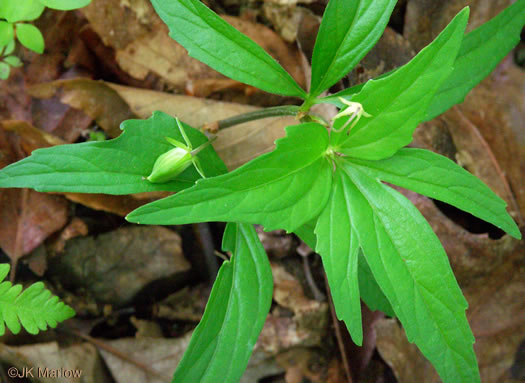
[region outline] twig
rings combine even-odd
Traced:
[[[303,260],[303,267],[307,284],[308,284],[315,299],[315,300],[320,301],[325,301],[326,297],[324,293],[320,291],[320,290],[316,284],[312,274],[311,271],[308,255],[304,256],[302,256]]]
[[[331,314],[332,320],[334,325],[336,337],[338,345],[341,355],[348,383],[353,383],[352,374],[351,375],[350,365],[347,356],[346,349],[344,343],[343,338],[337,317],[335,311],[326,274],[323,272],[325,283],[327,290],[329,298],[329,303]]]
[[[73,329],[67,329],[62,328],[61,331],[67,332],[72,334],[93,344],[97,347],[104,350],[129,363],[137,367],[154,376],[163,380],[170,381],[171,377],[166,376],[162,374],[148,366],[126,355],[113,347],[102,341],[85,334]]]
[[[205,124],[201,128],[201,130],[215,133],[219,130],[223,129],[251,121],[273,117],[290,116],[296,116],[299,110],[298,106],[290,105],[288,106],[281,106],[266,108],[242,114],[225,119]]]

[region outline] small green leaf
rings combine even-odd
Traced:
[[[363,334],[361,320],[361,308],[358,277],[358,255],[359,245],[356,231],[352,228],[348,200],[348,191],[340,171],[336,171],[330,197],[319,217],[315,229],[317,240],[316,252],[321,255],[338,319],[344,321],[354,342],[360,346],[363,340]]]
[[[0,170],[0,187],[9,187],[32,188],[38,191],[55,191],[89,193],[125,194],[164,190],[169,191],[178,191],[191,186],[200,177],[194,168],[188,168],[175,180],[160,184],[152,184],[144,178],[150,174],[157,157],[173,148],[164,137],[171,137],[179,140],[183,139],[173,117],[161,112],[155,112],[149,120],[130,120],[123,122],[122,127],[124,131],[119,137],[108,141],[56,146],[51,148],[35,150],[31,156]],[[199,154],[206,175],[210,177],[227,172],[226,168],[210,145]],[[206,137],[197,130],[185,125],[185,129],[192,143],[197,146],[207,141]]]
[[[525,0],[518,0],[491,20],[466,35],[464,39],[454,65],[454,71],[441,86],[433,99],[425,117],[425,121],[430,120],[444,112],[454,105],[462,102],[469,91],[482,81],[520,41],[520,35],[525,23]]]
[[[0,63],[0,79],[2,80],[6,80],[8,77],[9,79],[10,71],[10,67],[7,63],[1,62]]]
[[[37,19],[42,13],[45,7],[37,0],[0,0],[0,18],[5,18],[8,22],[13,23],[20,21],[31,21]]]
[[[203,179],[197,182],[195,186],[177,194],[141,207],[127,216],[128,221],[143,224],[163,224],[168,225],[212,221],[255,223],[261,224],[268,230],[281,228],[291,232],[318,215],[326,202],[330,193],[331,177],[331,164],[323,157],[329,141],[326,129],[321,125],[314,122],[286,127],[287,136],[276,141],[276,149],[253,160],[232,172],[218,177]]]
[[[189,55],[206,64],[228,77],[261,89],[268,92],[288,96],[305,98],[305,92],[285,70],[267,53],[257,44],[234,28],[198,0],[151,0],[155,10],[170,29],[170,36],[187,49]]]
[[[3,61],[13,67],[19,67],[23,65],[23,64],[19,58],[15,56],[8,56],[3,59]]]
[[[312,75],[311,94],[315,97],[334,84],[351,70],[366,54],[375,44],[382,34],[388,22],[397,0],[357,0],[353,1],[343,0],[331,0],[326,7],[315,45],[312,60]]]
[[[4,47],[8,45],[10,41],[14,40],[14,31],[13,24],[10,23],[5,21],[0,21],[0,47]]]
[[[516,224],[506,211],[506,202],[493,193],[483,182],[447,158],[426,150],[404,148],[388,159],[377,161],[371,161],[356,159],[349,159],[353,166],[358,168],[373,178],[378,178],[386,182],[397,185],[432,198],[448,203],[477,217],[491,223],[505,231],[514,237],[520,239],[521,234]]]
[[[0,264],[0,336],[5,334],[5,324],[13,334],[18,334],[22,327],[30,334],[36,334],[40,331],[46,330],[48,326],[54,328],[57,324],[74,316],[75,312],[72,308],[66,305],[44,288],[44,283],[38,282],[27,288],[22,292],[22,286],[18,285],[12,286],[11,282],[3,282],[9,271],[9,265],[5,264]]]
[[[70,10],[82,8],[86,6],[91,3],[91,0],[39,0],[42,4],[50,8],[60,10]]]
[[[370,80],[358,94],[353,97],[351,101],[361,103],[365,111],[373,116],[369,118],[361,118],[358,124],[352,128],[348,137],[346,132],[336,133],[332,132],[331,141],[337,151],[352,157],[376,160],[389,157],[401,148],[411,142],[413,133],[419,122],[423,119],[427,108],[439,86],[453,70],[452,66],[460,46],[468,17],[469,11],[466,7],[430,45],[425,48],[413,59],[407,64],[390,75],[378,80]],[[334,124],[335,129],[345,123],[348,118],[339,118]]]
[[[9,41],[5,47],[5,49],[3,53],[5,55],[9,55],[13,53],[15,46],[15,40],[13,39]]]
[[[18,23],[16,26],[16,35],[21,44],[27,48],[37,53],[42,54],[44,51],[45,44],[43,36],[39,29],[32,24],[28,24]]]
[[[346,181],[349,192],[350,209],[352,213],[353,223],[368,264],[376,280],[392,305],[393,310],[405,329],[409,341],[415,342],[424,355],[430,360],[445,383],[473,383],[480,382],[479,372],[473,348],[474,338],[468,324],[465,313],[467,304],[453,275],[447,256],[429,224],[407,198],[379,181],[371,178],[342,160],[342,169],[347,176]]]
[[[273,285],[271,268],[264,250],[252,225],[229,223],[226,228],[223,241],[223,250],[232,252],[232,259],[222,264],[215,282],[202,319],[193,334],[189,345],[173,377],[173,382],[182,383],[215,383],[219,380],[228,383],[238,382],[246,367],[255,344],[268,314],[272,300]]]

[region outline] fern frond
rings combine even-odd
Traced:
[[[72,308],[60,301],[58,297],[52,295],[50,291],[44,288],[44,284],[40,282],[35,283],[23,291],[21,285],[12,285],[9,281],[0,283],[0,336],[4,334],[6,325],[13,334],[19,333],[22,325],[29,334],[37,334],[40,330],[45,331],[48,325],[53,328],[56,327],[57,323],[73,317],[76,313]],[[9,272],[10,268],[9,264],[0,264],[0,282],[3,281]]]

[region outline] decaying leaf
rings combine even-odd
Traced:
[[[150,72],[161,78],[171,87],[181,92],[193,87],[200,87],[192,83],[209,79],[223,81],[225,77],[212,70],[204,64],[188,56],[186,50],[168,36],[168,30],[155,13],[149,1],[143,0],[128,1],[112,0],[95,0],[89,5],[81,10],[95,31],[100,35],[105,44],[113,47],[116,51],[116,59],[120,66],[132,76],[139,79],[145,79]],[[305,77],[301,70],[299,53],[297,49],[285,43],[277,34],[266,27],[230,16],[224,16],[226,20],[261,45],[275,57],[292,75],[300,84],[305,85]]]
[[[186,96],[175,95],[154,91],[128,87],[85,79],[72,79],[37,85],[31,88],[32,95],[40,97],[47,97],[59,93],[63,102],[80,107],[88,114],[93,102],[98,105],[97,99],[99,94],[107,95],[99,109],[100,113],[93,114],[96,121],[108,131],[114,132],[118,131],[120,123],[125,119],[135,115],[141,118],[149,118],[154,111],[159,110],[177,117],[192,126],[199,127],[206,123],[220,120],[240,114],[255,111],[259,107],[210,100]],[[275,140],[284,136],[284,127],[299,123],[292,117],[280,117],[255,121],[238,125],[218,132],[218,139],[214,143],[214,147],[229,169],[233,170],[257,156],[273,149]]]
[[[44,241],[49,235],[58,230],[66,224],[68,216],[67,201],[58,196],[42,194],[28,189],[1,189],[0,194],[0,245],[5,252],[15,262],[22,256],[29,253]],[[30,154],[36,144],[38,146],[43,142],[35,143],[40,139],[30,134],[18,134],[17,130],[26,131],[28,126],[22,122],[5,122],[0,125],[0,168],[18,160]]]
[[[482,0],[474,2],[467,0],[454,0],[444,1],[422,0],[408,0],[404,26],[404,34],[412,44],[415,50],[419,50],[431,42],[459,11],[468,5],[471,8],[467,32],[473,30],[489,20],[511,4],[513,0]]]

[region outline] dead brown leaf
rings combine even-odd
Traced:
[[[327,303],[314,300],[307,297],[302,286],[297,277],[288,272],[279,261],[273,261],[272,266],[272,272],[274,279],[274,299],[279,305],[269,315],[262,331],[259,342],[263,350],[271,354],[275,354],[294,347],[309,347],[326,345],[326,339],[330,322]],[[295,259],[298,263],[300,259]]]
[[[30,94],[34,97],[46,99],[56,96],[58,96],[61,102],[82,110],[93,119],[105,130],[109,137],[117,137],[121,132],[119,128],[121,122],[135,117],[125,102],[117,95],[115,91],[108,87],[102,86],[96,81],[81,78],[79,79],[65,80],[36,84],[29,89]]]
[[[19,258],[30,252],[43,242],[48,236],[58,230],[66,224],[68,217],[68,203],[61,197],[39,193],[26,189],[1,189],[0,194],[0,246],[12,260],[15,265]],[[9,122],[0,124],[0,168],[25,157],[34,149],[34,136],[14,133],[19,127],[22,132],[28,127],[24,122]]]
[[[213,90],[224,86],[225,77],[214,71],[204,64],[188,56],[186,50],[168,36],[168,29],[155,13],[150,3],[145,0],[126,1],[114,0],[96,0],[81,10],[89,21],[92,27],[99,35],[106,45],[113,47],[116,52],[115,58],[121,68],[135,78],[143,80],[151,73],[162,79],[170,87],[182,92],[192,88],[194,93],[203,96],[207,95],[204,89]],[[224,16],[225,20],[257,42],[279,61],[300,84],[305,85],[305,77],[301,70],[299,51],[292,46],[287,44],[274,32],[264,26],[230,16]],[[217,85],[210,85],[210,80],[217,80]],[[208,81],[205,86],[201,81]]]
[[[468,32],[478,27],[492,18],[513,2],[512,0],[479,0],[474,2],[467,0],[449,0],[445,1],[423,0],[408,0],[404,26],[404,35],[411,42],[413,47],[418,51],[428,44],[439,34],[458,12],[466,6],[470,6],[470,13],[469,22],[467,28]]]
[[[160,92],[129,87],[85,79],[71,79],[36,85],[30,89],[35,96],[44,97],[49,97],[57,92],[62,94],[61,101],[80,107],[88,113],[93,104],[99,106],[98,95],[103,94],[103,101],[97,112],[92,114],[98,123],[108,131],[116,132],[121,122],[130,116],[136,115],[141,118],[149,118],[153,111],[159,110],[179,118],[194,127],[199,127],[206,123],[253,111],[259,109],[258,107],[170,94]],[[249,161],[257,156],[273,149],[275,140],[284,136],[284,127],[299,123],[292,117],[279,117],[249,122],[226,129],[220,131],[214,146],[219,155],[230,169],[234,169]]]

